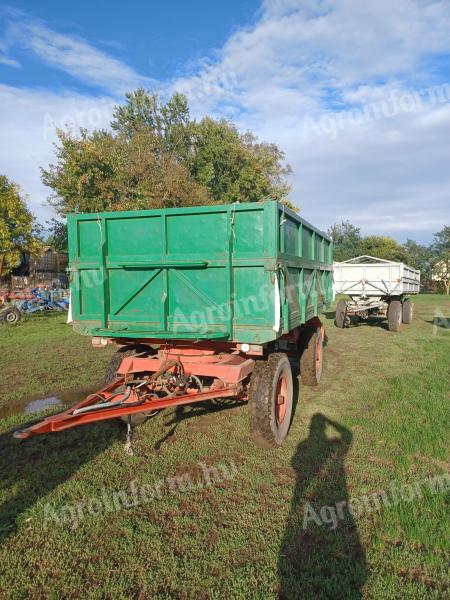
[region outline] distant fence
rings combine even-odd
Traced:
[[[7,287],[20,290],[37,287],[64,288],[68,287],[69,282],[67,272],[34,272],[30,275],[24,276],[11,276],[9,281]]]
[[[64,273],[68,266],[68,255],[65,253],[59,253],[48,247],[44,251],[42,255],[34,256],[30,256],[28,267],[30,276],[36,273]]]
[[[20,265],[13,269],[13,272],[0,281],[0,287],[4,292],[8,290],[22,290],[31,289],[36,287],[61,288],[68,288],[69,282],[67,271],[68,263],[68,254],[56,252],[52,247],[47,246],[41,255],[32,256],[28,255],[23,255]]]

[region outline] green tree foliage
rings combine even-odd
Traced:
[[[214,202],[257,201],[266,196],[282,199],[287,195],[290,189],[283,178],[291,172],[288,166],[282,167],[284,155],[275,144],[259,143],[250,131],[242,135],[232,123],[224,120],[217,121],[208,117],[191,125],[193,150],[189,163],[189,169],[193,178],[207,188]]]
[[[432,265],[432,271],[435,279],[443,283],[447,296],[450,290],[450,226],[445,226],[442,230],[434,235],[434,239],[431,248],[433,254]]]
[[[360,254],[400,262],[407,262],[407,255],[403,247],[391,237],[385,236],[379,236],[373,235],[362,238],[360,249]]]
[[[360,229],[353,225],[348,221],[334,224],[328,231],[328,235],[333,239],[334,255],[334,260],[339,261],[337,262],[348,260],[362,254],[361,249],[361,245],[362,239]]]
[[[54,218],[47,222],[48,235],[45,243],[52,247],[55,251],[60,252],[68,252],[68,247],[67,228],[66,223]]]
[[[13,268],[19,264],[23,253],[37,253],[41,250],[41,245],[33,216],[27,208],[25,201],[21,195],[19,186],[12,182],[10,182],[6,176],[0,174],[0,278],[10,272]]]
[[[421,279],[423,283],[431,281],[433,258],[439,254],[437,251],[408,239],[405,244],[401,245],[391,238],[384,236],[372,236],[362,237],[359,229],[348,221],[329,227],[328,234],[333,238],[334,252],[334,260],[343,261],[365,254],[379,258],[405,263],[421,271]],[[435,257],[434,262],[438,262]]]
[[[432,265],[432,258],[433,254],[431,248],[420,244],[408,238],[403,247],[407,257],[406,261],[408,265],[421,271],[421,279],[422,283],[431,281]]]
[[[140,209],[208,203],[209,199],[208,190],[190,178],[187,168],[178,162],[173,155],[160,149],[160,140],[151,132],[144,130],[135,133],[130,137],[121,134],[117,135],[104,131],[96,131],[92,133],[82,130],[77,137],[59,129],[58,134],[59,143],[56,150],[57,162],[42,170],[42,181],[54,191],[49,201],[61,215],[73,212],[89,212]]]
[[[270,196],[283,200],[290,189],[283,178],[290,173],[290,168],[284,165],[284,155],[276,145],[257,141],[251,133],[241,134],[231,122],[206,118],[199,122],[191,120],[187,100],[182,94],[176,94],[166,103],[142,89],[127,94],[125,105],[116,107],[111,125],[112,131],[80,131],[78,136],[59,129],[56,150],[56,162],[42,171],[42,180],[53,192],[49,200],[59,214],[64,215],[70,212],[89,212],[229,202],[255,201]]]
[[[166,104],[162,103],[156,94],[150,94],[141,87],[133,92],[126,94],[126,103],[115,108],[111,125],[113,130],[131,140],[136,133],[150,132],[154,135],[159,147],[160,152],[166,151],[170,153],[179,161],[186,161],[190,150],[191,142],[191,122],[187,99],[184,95],[177,93],[172,96]]]

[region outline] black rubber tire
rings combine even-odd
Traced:
[[[345,321],[347,302],[344,300],[339,300],[339,301],[336,307],[335,323],[338,328],[344,328],[345,326]]]
[[[302,384],[309,386],[317,386],[321,379],[323,363],[323,337],[320,331],[314,327],[307,327],[302,332],[299,342],[300,364],[300,373]],[[322,357],[318,365],[318,352]]]
[[[402,322],[405,324],[411,324],[411,323],[413,319],[413,311],[414,305],[411,301],[410,299],[407,299],[403,302],[402,307]]]
[[[130,348],[124,347],[119,349],[113,354],[107,367],[103,378],[100,384],[102,388],[114,382],[117,376],[117,371],[123,359],[130,356],[134,356],[137,352],[136,348]]]
[[[127,357],[133,356],[138,352],[138,348],[134,347],[134,348],[123,347],[116,351],[114,355],[112,356],[109,364],[105,372],[105,374],[101,383],[101,388],[105,387],[114,382],[117,376],[117,371],[123,359]],[[149,416],[146,412],[131,414],[131,425],[135,426],[143,424]],[[123,422],[128,423],[128,416],[119,417]]]
[[[282,444],[288,433],[292,416],[293,402],[293,382],[291,366],[287,355],[283,353],[273,353],[265,360],[257,361],[251,376],[248,395],[249,401],[250,423],[251,436],[256,445],[265,448],[277,448]],[[281,423],[277,422],[275,406],[278,381],[282,372],[285,376],[288,386],[286,402],[286,412]]]
[[[1,322],[6,325],[16,325],[20,321],[22,317],[22,313],[17,308],[13,307],[5,308],[1,313]]]
[[[388,325],[389,331],[395,332],[399,331],[402,320],[402,303],[398,300],[393,300],[389,303],[388,312]]]

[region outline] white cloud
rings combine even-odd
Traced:
[[[140,75],[131,67],[99,50],[83,40],[53,31],[41,23],[24,19],[11,23],[9,33],[10,44],[14,40],[20,43],[22,48],[31,51],[49,65],[62,70],[81,81],[117,94],[122,94],[136,87],[154,85],[155,81]]]
[[[450,52],[450,3],[446,0],[402,0],[365,3],[357,0],[265,0],[256,23],[233,34],[212,60],[202,62],[195,73],[162,83],[162,92],[167,94],[176,89],[189,95],[195,116],[209,113],[234,119],[242,129],[252,128],[261,138],[280,144],[294,170],[292,198],[306,219],[325,229],[335,221],[350,219],[366,233],[388,233],[402,240],[409,236],[425,242],[450,219],[450,173],[448,167],[450,128],[450,87],[433,96],[429,88],[439,82],[422,64],[432,56]],[[49,124],[69,122],[76,126],[98,127],[109,122],[111,97],[151,81],[82,40],[52,32],[44,25],[28,21],[14,32],[17,39],[47,63],[108,92],[102,99],[81,95],[17,89],[4,86],[0,89],[2,142],[0,150],[1,169],[24,186],[38,215],[49,215],[49,209],[41,206],[49,192],[40,183],[38,165],[47,165],[53,157]],[[311,126],[305,134],[305,122]],[[411,103],[417,93],[419,101]]]
[[[8,46],[5,40],[0,39],[0,64],[17,68],[20,68],[20,63],[16,60],[8,56]]]
[[[83,82],[105,90],[113,95],[84,94],[62,89],[58,92],[35,89],[19,88],[0,84],[0,130],[1,134],[0,155],[1,172],[21,185],[23,192],[27,194],[30,207],[42,223],[55,214],[46,201],[51,191],[41,183],[40,167],[47,167],[54,159],[55,126],[63,127],[68,126],[76,130],[83,126],[89,129],[108,127],[113,107],[121,95],[141,85],[148,86],[155,82],[140,75],[130,67],[100,51],[83,40],[55,32],[42,24],[24,17],[22,13],[15,12],[5,37],[7,41],[0,40],[0,63],[16,66],[20,66],[18,62],[5,55],[18,46],[32,52],[49,65],[62,70]]]
[[[4,55],[0,55],[0,64],[17,68],[18,68],[22,67],[18,61],[14,59]]]
[[[53,144],[56,140],[54,124],[61,126],[65,123],[79,127],[104,127],[108,125],[110,118],[109,110],[112,100],[106,96],[96,98],[73,93],[59,94],[43,90],[33,90],[16,88],[11,86],[0,85],[0,130],[1,134],[0,155],[1,172],[19,184],[28,196],[30,208],[42,223],[53,215],[53,211],[46,203],[50,191],[40,182],[40,167],[46,167],[55,160],[53,149]]]
[[[398,0],[394,3],[383,0],[373,3],[363,3],[358,0],[266,0],[258,23],[233,35],[219,52],[216,62],[192,75],[173,81],[173,88],[181,88],[190,95],[197,115],[211,110],[217,114],[233,114],[242,129],[251,128],[264,139],[277,142],[286,152],[288,161],[293,166],[294,202],[300,205],[304,217],[324,228],[335,221],[350,218],[367,233],[387,231],[401,239],[413,234],[424,240],[450,220],[450,173],[448,167],[450,128],[450,87],[437,99],[429,90],[435,82],[422,64],[429,56],[450,51],[450,4],[446,1]],[[320,127],[305,134],[305,126],[308,122]]]

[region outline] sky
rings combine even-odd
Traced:
[[[334,223],[346,220],[361,228],[363,235],[389,235],[402,242],[409,238],[429,244],[434,233],[450,223],[450,0],[380,0],[371,3],[358,0],[231,0],[217,4],[210,1],[127,2],[107,1],[67,3],[43,0],[31,2],[14,2],[0,5],[0,172],[20,184],[36,217],[42,222],[54,215],[46,200],[51,192],[40,181],[40,168],[54,161],[55,127],[90,128],[108,127],[113,106],[122,102],[126,92],[142,86],[167,98],[176,90],[188,95],[193,116],[200,118],[207,114],[233,120],[242,132],[251,129],[260,139],[279,144],[293,170],[291,199],[305,219],[325,230]]]

